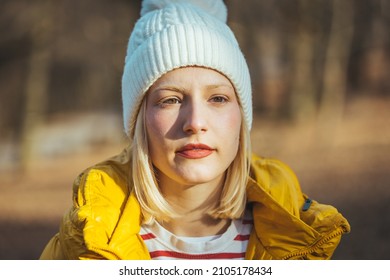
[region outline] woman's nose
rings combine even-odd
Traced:
[[[207,131],[207,114],[206,110],[205,105],[199,101],[197,102],[191,102],[188,104],[183,112],[182,116],[184,119],[183,129],[186,133],[191,134],[196,134],[201,133]]]

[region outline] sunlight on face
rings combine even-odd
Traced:
[[[148,143],[152,162],[157,170],[158,181],[172,184],[193,185],[211,182],[220,182],[226,170],[237,155],[241,123],[241,114],[239,104],[233,86],[227,78],[218,72],[213,70],[199,67],[187,67],[177,69],[169,72],[156,81],[148,91],[146,103],[146,126],[148,138]]]

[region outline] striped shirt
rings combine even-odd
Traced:
[[[242,219],[233,220],[228,228],[224,233],[220,235],[201,237],[185,237],[177,236],[167,230],[158,223],[154,222],[150,225],[142,225],[140,234],[146,245],[152,259],[156,260],[171,259],[244,259],[247,246],[251,230],[253,226],[253,220],[248,211]]]

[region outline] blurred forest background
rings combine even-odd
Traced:
[[[298,176],[304,191],[315,199],[336,206],[351,223],[352,232],[344,237],[334,259],[390,259],[390,1],[384,0],[225,0],[229,10],[228,22],[235,33],[250,67],[253,84],[255,117],[252,132],[254,151],[263,156],[279,158],[291,166]],[[120,88],[122,71],[128,38],[134,24],[139,17],[140,1],[122,0],[0,0],[0,259],[36,259],[51,236],[57,232],[61,216],[71,203],[71,186],[74,178],[83,169],[120,151],[127,143],[122,129]]]

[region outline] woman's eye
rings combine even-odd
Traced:
[[[181,101],[177,98],[168,98],[163,100],[159,103],[163,105],[168,105],[179,104],[180,102]]]
[[[211,100],[212,102],[219,103],[224,103],[228,101],[228,98],[227,98],[223,96],[214,96],[216,97],[212,97]]]

